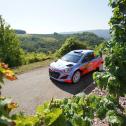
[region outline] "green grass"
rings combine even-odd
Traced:
[[[43,61],[48,59],[52,59],[54,57],[53,54],[37,53],[33,52],[29,53],[26,53],[25,56],[26,64],[30,64],[31,63]]]
[[[19,74],[27,72],[37,68],[48,66],[54,59],[48,59],[43,61],[37,62],[35,62],[30,64],[24,65],[17,67],[14,69],[13,69],[16,74]]]

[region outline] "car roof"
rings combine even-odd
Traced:
[[[70,54],[74,54],[81,55],[91,53],[95,52],[92,50],[85,50],[82,49],[78,50],[74,50],[68,53]]]

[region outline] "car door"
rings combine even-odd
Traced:
[[[93,70],[93,66],[92,61],[94,58],[94,57],[93,53],[89,53],[85,56],[84,57],[82,60],[81,64],[80,69],[83,73],[84,74],[88,73]]]

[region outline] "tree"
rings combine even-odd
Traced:
[[[15,33],[5,21],[2,17],[1,15],[0,17],[0,58],[3,62],[7,63],[11,66],[17,66],[22,64],[24,59],[23,60],[24,55],[23,55],[24,53],[20,46],[20,43]]]
[[[56,52],[56,56],[59,57],[60,57],[73,50],[80,49],[85,49],[86,47],[86,45],[82,43],[77,39],[75,37],[71,37],[67,39],[60,49]]]

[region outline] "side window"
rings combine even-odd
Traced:
[[[82,63],[88,62],[95,58],[94,53],[90,53],[84,57],[82,61]]]
[[[82,61],[82,63],[88,62],[88,56],[85,56]]]
[[[90,61],[94,59],[95,58],[94,53],[90,53],[88,56],[89,60]]]

